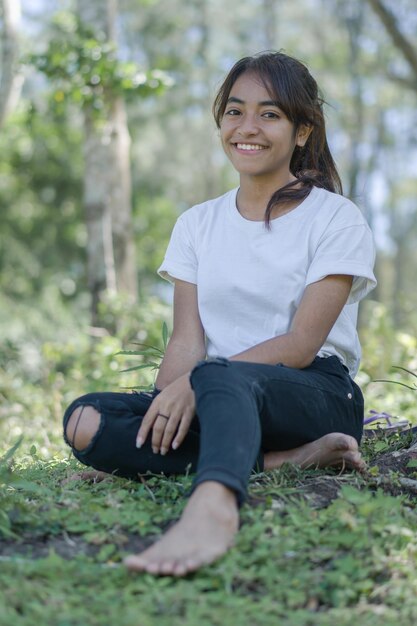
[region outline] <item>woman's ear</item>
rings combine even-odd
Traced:
[[[303,124],[298,128],[296,138],[296,145],[299,147],[304,147],[313,129],[313,127],[309,125],[305,125]]]

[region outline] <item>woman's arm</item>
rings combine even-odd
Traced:
[[[189,373],[197,362],[205,358],[206,352],[204,330],[199,316],[197,298],[197,285],[176,279],[174,291],[173,322],[173,331],[166,350],[155,384],[158,389],[163,389],[184,374]]]
[[[204,330],[198,313],[197,292],[197,286],[188,282],[175,280],[173,330],[155,383],[157,388],[161,389],[161,393],[156,396],[143,419],[137,437],[136,445],[140,448],[152,428],[152,448],[155,453],[165,454],[171,445],[175,448],[181,444],[188,430],[195,413],[195,400],[189,379],[189,374],[198,361],[204,359],[206,354]]]
[[[304,368],[311,364],[326,339],[347,301],[354,277],[347,275],[328,275],[323,279],[307,286],[295,315],[289,332],[263,342],[232,357],[231,360],[235,360],[274,364],[279,363],[296,368]]]
[[[164,390],[155,398],[142,422],[138,433],[137,446],[142,446],[152,428],[152,446],[155,453],[166,454],[171,444],[174,449],[181,444],[188,430],[195,412],[195,398],[189,382],[189,373],[192,368],[203,356],[204,334],[198,314],[196,286],[187,283],[178,283],[177,299],[176,306],[178,335],[172,337],[170,343],[175,340],[171,350],[164,359],[165,367],[158,377],[157,384],[164,385]],[[322,280],[307,286],[288,333],[263,342],[230,358],[236,360],[275,364],[281,362],[291,367],[300,368],[307,367],[313,360],[326,339],[348,298],[353,280],[353,276],[331,275]],[[190,319],[190,328],[187,327],[186,319]],[[189,353],[188,345],[195,348]],[[191,313],[187,308],[187,303],[191,308]],[[179,363],[175,360],[178,355]]]

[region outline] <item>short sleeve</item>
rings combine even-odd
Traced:
[[[177,279],[186,281],[195,284],[197,283],[197,272],[198,262],[195,250],[193,244],[189,226],[184,218],[184,214],[178,218],[178,219],[173,229],[163,262],[158,270],[158,274],[163,278],[171,282]]]
[[[347,304],[352,304],[361,300],[377,285],[373,270],[375,259],[375,247],[372,234],[367,224],[363,223],[349,226],[324,234],[318,245],[307,274],[306,285],[319,281],[328,275],[337,274],[344,274],[354,276],[352,287]]]

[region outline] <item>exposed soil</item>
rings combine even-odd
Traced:
[[[33,537],[27,536],[15,541],[7,540],[0,540],[0,554],[2,559],[19,556],[28,559],[42,558],[47,557],[51,551],[66,559],[70,559],[82,555],[93,557],[98,554],[102,546],[98,546],[87,542],[79,535],[65,533],[64,535],[54,536]],[[152,538],[148,537],[145,539],[133,534],[126,534],[126,541],[122,544],[123,552],[138,552],[142,551],[152,543]]]

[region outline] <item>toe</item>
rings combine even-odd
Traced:
[[[160,572],[161,574],[168,575],[173,573],[175,569],[175,564],[171,561],[164,561],[160,566]]]
[[[159,562],[156,561],[147,563],[145,568],[148,573],[155,575],[162,574],[161,568],[161,564]]]
[[[335,443],[335,447],[338,451],[357,450],[357,444],[356,440],[352,437],[348,435],[340,435],[337,439]]]
[[[193,571],[187,567],[187,563],[179,562],[175,564],[175,565],[172,572],[174,576],[180,577],[184,576],[190,572],[191,571]]]
[[[130,570],[135,571],[143,571],[146,567],[146,561],[140,557],[136,555],[130,555],[123,560],[124,565]]]
[[[359,452],[353,452],[355,453],[351,453],[344,455],[343,459],[348,467],[355,469],[359,471],[363,471],[366,467],[366,463],[365,462],[362,458]]]

